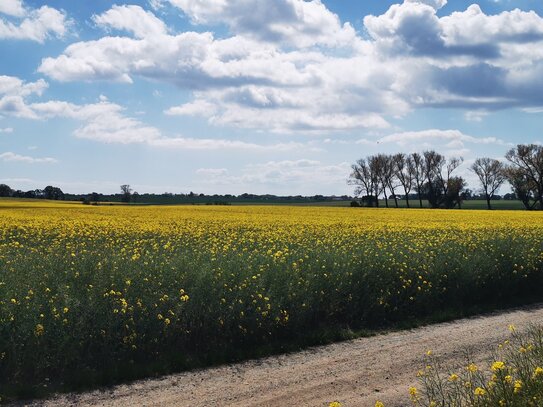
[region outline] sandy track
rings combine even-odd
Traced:
[[[508,324],[515,324],[520,330],[531,324],[543,323],[543,303],[532,307],[424,327],[416,329],[349,341],[311,349],[293,354],[267,358],[255,361],[173,375],[158,379],[145,380],[104,390],[81,394],[61,395],[43,402],[36,402],[31,405],[58,406],[78,405],[99,406],[318,406],[327,406],[330,401],[339,400],[345,406],[373,406],[378,398],[387,406],[408,406],[407,388],[416,382],[416,373],[422,366],[425,352],[431,349],[445,363],[457,363],[462,360],[463,349],[471,348],[475,358],[482,361],[490,357],[490,351],[508,336]]]

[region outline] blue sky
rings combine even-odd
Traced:
[[[24,190],[54,184],[69,192],[117,192],[121,184],[129,183],[139,192],[269,193],[278,194],[352,194],[352,188],[346,182],[351,164],[357,159],[376,152],[418,151],[433,148],[450,156],[462,156],[465,161],[459,170],[475,188],[477,184],[467,169],[476,156],[502,157],[513,144],[543,142],[543,4],[538,0],[486,0],[475,3],[458,0],[353,1],[335,0],[157,0],[129,2],[0,0],[0,182]]]

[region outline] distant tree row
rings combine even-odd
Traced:
[[[466,181],[461,177],[453,174],[463,161],[460,157],[447,158],[433,150],[410,154],[400,153],[392,155],[379,154],[358,160],[352,167],[349,183],[356,186],[355,194],[360,197],[363,206],[379,206],[379,198],[384,197],[386,207],[389,207],[389,199],[394,200],[395,207],[398,207],[398,191],[403,192],[407,207],[411,207],[409,199],[412,195],[412,191],[416,192],[420,207],[423,207],[423,200],[427,200],[431,208],[460,208],[468,193]],[[532,144],[527,145],[518,145],[506,153],[507,164],[493,158],[478,158],[469,169],[478,177],[481,191],[487,203],[487,207],[491,210],[491,202],[502,185],[508,181],[517,197],[527,209],[543,209],[543,146]]]
[[[32,190],[26,191],[18,190],[14,190],[6,184],[0,184],[0,197],[30,198],[35,199],[63,200],[65,199],[65,195],[61,189],[57,187],[49,186],[45,187],[43,190],[39,189]]]

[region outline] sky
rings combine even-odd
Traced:
[[[24,190],[54,185],[72,193],[117,193],[121,184],[129,184],[140,193],[188,193],[310,195],[353,194],[353,187],[347,184],[351,165],[358,159],[376,153],[412,152],[434,149],[446,155],[465,159],[458,171],[476,191],[477,183],[468,166],[478,157],[502,158],[515,143],[543,143],[543,2],[539,0],[396,0],[144,0],[129,2],[69,0],[46,1],[0,0],[0,182]]]

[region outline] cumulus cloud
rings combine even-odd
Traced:
[[[129,33],[124,36],[106,36],[94,41],[81,41],[68,46],[61,55],[43,59],[38,71],[58,81],[105,80],[130,84],[139,78],[171,84],[193,92],[193,100],[164,110],[168,116],[202,116],[214,125],[247,128],[282,133],[332,132],[359,129],[383,129],[388,127],[390,118],[398,118],[419,107],[461,108],[476,112],[515,107],[530,108],[543,106],[543,19],[535,13],[514,10],[488,16],[477,5],[440,17],[437,12],[446,4],[445,0],[409,0],[393,5],[382,16],[365,16],[364,23],[368,38],[363,38],[346,25],[320,1],[284,0],[273,1],[219,0],[166,0],[186,14],[194,24],[227,24],[231,35],[218,39],[212,32],[184,32],[173,35],[158,17],[138,6],[116,6],[93,18],[97,25],[108,30],[121,30]],[[17,104],[15,99],[10,105],[16,110]]]
[[[25,11],[23,5],[22,0],[3,0],[0,4],[0,13],[5,14],[10,16],[21,17],[25,15]]]
[[[42,43],[50,37],[62,37],[66,35],[71,24],[64,12],[51,7],[45,6],[35,9],[25,8],[22,1],[16,0],[2,0],[0,7],[0,13],[6,14],[7,18],[0,16],[0,39],[7,39],[30,40]]]
[[[16,77],[0,75],[0,114],[8,115],[22,118],[35,119],[38,117],[27,104],[26,99],[32,95],[41,96],[44,90],[47,89],[48,85],[45,81],[41,79],[35,82],[27,82],[27,83]]]
[[[147,36],[163,35],[168,31],[163,21],[157,18],[153,13],[143,10],[140,6],[132,5],[126,5],[120,6],[114,5],[110,10],[100,15],[93,16],[93,21],[99,26],[112,29],[127,31],[133,33],[136,38],[143,38]]]
[[[7,162],[14,162],[32,164],[40,163],[44,163],[49,164],[58,162],[56,159],[48,157],[42,158],[36,158],[28,156],[21,155],[11,152],[5,152],[0,154],[0,160]]]
[[[338,16],[330,11],[320,0],[307,1],[303,0],[251,0],[169,0],[170,3],[179,8],[190,17],[195,24],[212,24],[223,23],[227,24],[233,34],[239,34],[262,41],[286,44],[298,47],[305,47],[317,45],[335,46],[348,44],[355,39],[356,35],[355,31],[349,23],[342,24]]]

